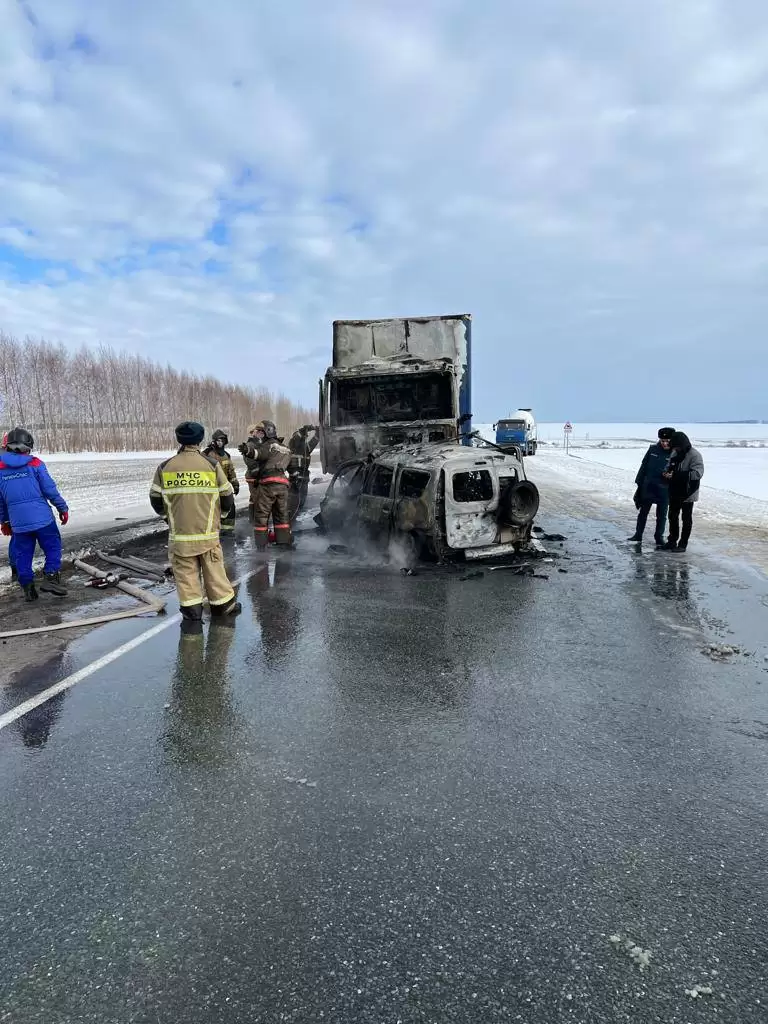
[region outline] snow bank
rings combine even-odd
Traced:
[[[39,457],[49,464],[85,462],[145,461],[151,461],[157,463],[176,453],[177,449],[170,449],[165,451],[141,451],[107,452],[52,453],[39,452]]]
[[[738,448],[716,447],[706,448],[702,446],[702,453],[705,463],[704,494],[711,490],[727,492],[768,502],[768,448]],[[574,451],[572,458],[627,471],[634,478],[638,470],[644,449],[613,449],[579,449]],[[547,450],[541,452],[546,456]]]

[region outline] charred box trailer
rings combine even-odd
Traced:
[[[471,433],[471,314],[460,315],[333,322],[333,363],[320,382],[319,412],[321,460],[324,472],[334,472],[342,463],[394,445],[446,441]]]

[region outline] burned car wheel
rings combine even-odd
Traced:
[[[508,485],[502,492],[499,501],[498,521],[502,525],[513,527],[523,527],[529,525],[533,520],[538,512],[540,501],[539,491],[535,484],[527,480]]]

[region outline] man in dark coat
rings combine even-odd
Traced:
[[[701,453],[691,445],[690,439],[683,432],[676,432],[671,439],[671,447],[672,451],[669,468],[665,476],[669,485],[669,536],[666,550],[685,553],[692,529],[694,503],[700,499],[700,482],[704,474],[704,462]],[[682,516],[682,533],[679,527]]]
[[[652,506],[656,504],[656,527],[654,536],[657,548],[664,547],[664,534],[669,504],[669,492],[668,479],[665,475],[671,455],[671,440],[675,434],[675,428],[663,427],[658,432],[658,442],[650,446],[643,459],[636,478],[635,506],[639,509],[635,534],[628,540],[641,545],[648,517]]]

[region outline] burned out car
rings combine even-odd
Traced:
[[[330,533],[350,538],[360,536],[385,542],[401,538],[416,557],[437,561],[494,557],[518,552],[530,543],[532,524],[539,507],[539,494],[536,485],[526,479],[522,455],[517,452],[502,452],[494,447],[465,447],[456,442],[390,448],[367,458],[348,461],[338,468],[321,503],[318,523]]]

